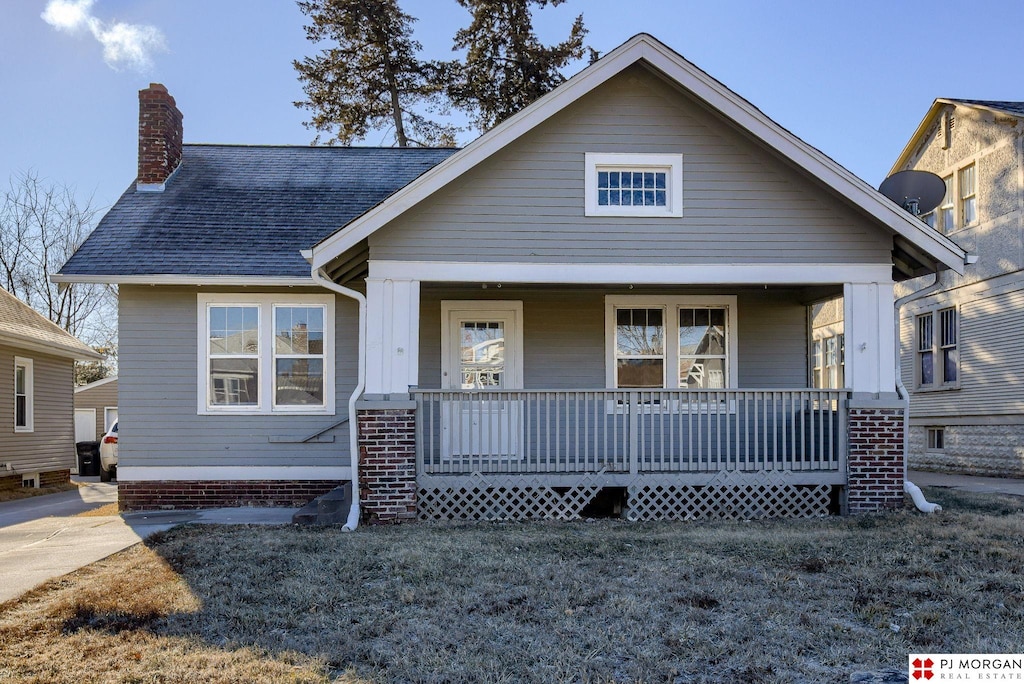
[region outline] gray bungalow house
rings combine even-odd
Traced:
[[[26,487],[39,487],[68,482],[76,461],[73,409],[74,361],[101,359],[101,355],[4,290],[0,288],[0,490]]]
[[[66,282],[117,282],[120,287],[120,500],[123,508],[300,502],[342,483],[353,483],[364,519],[551,518],[615,512],[633,519],[785,515],[870,511],[902,504],[904,480],[904,399],[897,395],[893,282],[939,270],[962,272],[966,253],[658,41],[641,33],[461,150],[181,145],[181,114],[162,85],[140,92],[140,175],[57,278]],[[810,304],[843,294],[846,344],[845,388],[812,389]]]

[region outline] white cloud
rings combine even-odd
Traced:
[[[126,67],[138,71],[145,71],[152,66],[152,53],[166,50],[166,42],[162,33],[154,26],[130,24],[116,21],[107,23],[92,15],[92,7],[95,0],[50,0],[40,17],[56,29],[74,34],[87,31],[103,46],[103,58],[112,69],[119,70]]]

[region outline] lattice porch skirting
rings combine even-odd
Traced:
[[[636,475],[624,480],[622,475],[582,474],[567,485],[542,475],[479,475],[423,478],[418,489],[418,516],[425,520],[470,520],[579,519],[583,511],[604,487],[623,487],[626,492],[626,506],[623,517],[634,521],[712,519],[750,519],[788,517],[815,517],[829,514],[834,484],[796,482],[789,471],[755,473],[721,472],[699,484],[680,483],[680,478],[667,475]]]

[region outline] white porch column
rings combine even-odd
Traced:
[[[386,278],[366,278],[367,314],[366,364],[366,383],[365,394],[370,395],[408,393],[410,385],[418,385],[418,366],[420,287],[420,281]]]
[[[857,394],[864,393],[890,395],[896,393],[895,362],[894,299],[893,282],[849,283],[844,284],[845,356],[845,384]]]

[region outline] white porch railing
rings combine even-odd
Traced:
[[[848,391],[811,389],[769,390],[738,389],[734,390],[461,390],[412,390],[418,409],[417,430],[418,472],[422,475],[620,473],[624,475],[664,474],[695,475],[726,472],[748,473],[770,471],[815,474],[845,472]]]

